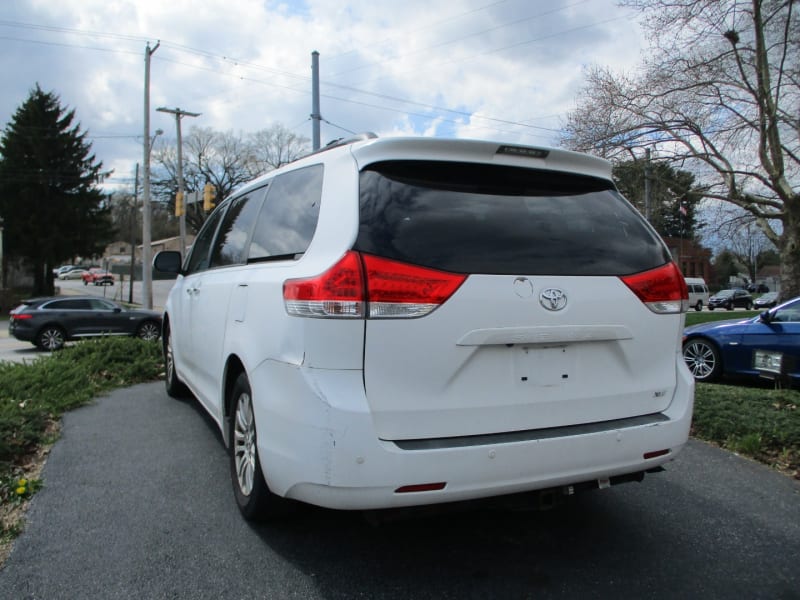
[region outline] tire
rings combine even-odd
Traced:
[[[37,334],[35,344],[38,347],[44,350],[51,351],[55,351],[63,348],[66,338],[64,331],[60,327],[53,325],[49,325],[44,328]]]
[[[230,471],[234,495],[240,511],[246,520],[255,521],[275,518],[288,514],[291,505],[288,501],[273,494],[269,489],[265,480],[258,455],[257,436],[252,394],[247,376],[243,373],[237,377],[232,389],[230,399],[231,410],[229,443]]]
[[[168,327],[165,331],[165,337],[163,347],[165,366],[165,386],[167,394],[173,398],[180,399],[184,399],[190,396],[190,392],[186,385],[180,380],[175,369],[174,358],[172,347],[172,339]]]
[[[83,283],[86,287],[88,285],[88,281],[84,279],[83,282]]]
[[[709,312],[710,311],[714,311],[714,307],[710,305],[708,307]]]
[[[721,376],[722,368],[722,363],[719,351],[713,343],[704,338],[693,338],[685,343],[683,347],[683,356],[686,364],[696,381],[703,382],[709,382],[717,380]]]
[[[751,311],[753,307],[753,303],[749,301],[748,302],[745,308],[749,311],[750,309]]]
[[[694,308],[695,308],[696,311],[702,311],[703,305],[702,301],[700,300],[698,300]]]
[[[160,329],[158,324],[153,321],[145,321],[139,325],[136,334],[138,338],[148,341],[157,341],[160,337]]]
[[[729,311],[733,311],[734,309],[734,307],[732,303],[730,302],[726,305],[726,309]]]

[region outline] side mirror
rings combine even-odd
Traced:
[[[759,316],[759,318],[761,322],[769,324],[772,320],[772,316],[770,312],[768,311],[763,311]]]
[[[115,307],[113,310],[114,313],[121,313],[122,311],[122,309],[118,307]]]
[[[153,265],[157,271],[169,273],[182,274],[182,258],[180,252],[176,251],[161,251],[154,256]]]

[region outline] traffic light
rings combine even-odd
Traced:
[[[178,217],[185,215],[184,198],[183,192],[180,191],[176,193],[175,202],[175,216]]]
[[[204,187],[203,192],[203,209],[206,213],[210,211],[215,207],[216,189],[214,185],[208,182]]]

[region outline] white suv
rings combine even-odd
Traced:
[[[636,479],[672,459],[688,439],[695,383],[682,358],[680,343],[688,301],[685,281],[657,234],[615,189],[607,161],[570,152],[479,141],[369,137],[340,143],[261,177],[230,196],[208,218],[184,262],[174,251],[157,255],[155,268],[179,274],[165,307],[164,333],[168,394],[178,396],[188,387],[217,423],[230,450],[233,485],[239,507],[247,518],[279,513],[284,498],[340,509],[372,509],[437,503],[548,489],[566,492]]]

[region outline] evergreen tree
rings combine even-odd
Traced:
[[[0,215],[4,220],[5,253],[10,257],[23,259],[33,270],[35,294],[53,294],[52,268],[78,255],[91,256],[99,254],[113,236],[109,209],[104,205],[102,192],[97,186],[104,177],[101,163],[97,161],[78,124],[73,125],[75,112],[61,107],[58,95],[43,92],[37,84],[27,99],[18,109],[0,137]]]
[[[694,185],[694,175],[688,171],[678,170],[663,162],[651,162],[650,187],[651,191],[650,222],[662,237],[694,239],[703,224],[698,222],[696,216],[697,205],[702,196],[700,192]],[[640,212],[645,213],[645,163],[641,161],[626,161],[615,165],[613,169],[613,177],[621,193],[636,206]]]

